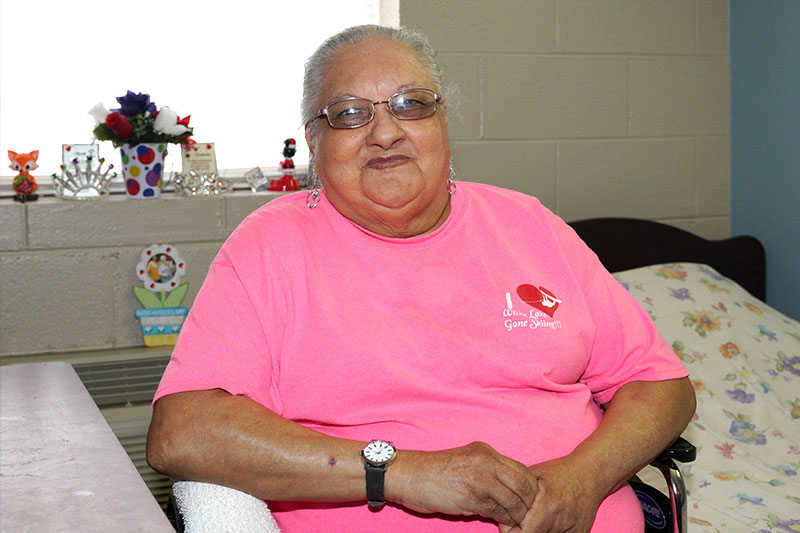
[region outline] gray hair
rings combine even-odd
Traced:
[[[442,76],[442,71],[436,59],[436,53],[424,35],[417,31],[406,28],[396,28],[373,25],[361,25],[348,28],[329,38],[312,54],[306,62],[301,110],[302,124],[304,125],[314,118],[318,99],[323,89],[327,69],[332,58],[336,53],[345,47],[375,38],[379,38],[406,44],[415,51],[420,62],[426,70],[434,84],[435,90],[447,99],[454,91],[443,87]]]

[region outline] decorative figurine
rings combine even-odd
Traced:
[[[180,307],[188,291],[188,283],[181,283],[181,279],[186,270],[186,266],[175,247],[168,244],[161,245],[153,244],[142,251],[136,269],[136,276],[143,282],[143,286],[134,286],[133,291],[136,298],[145,309],[137,309],[134,314],[140,319],[143,339],[146,346],[169,346],[174,345],[188,311],[187,307]]]
[[[12,163],[9,168],[20,173],[13,179],[13,188],[15,194],[14,200],[24,203],[28,201],[36,201],[39,195],[34,193],[38,188],[35,178],[29,173],[40,166],[36,163],[40,151],[36,150],[29,153],[19,153],[9,150],[8,155]]]
[[[101,174],[101,167],[105,162],[105,158],[99,158],[99,162],[95,164],[93,155],[89,155],[84,158],[82,167],[79,157],[73,158],[71,162],[60,166],[62,172],[61,177],[54,173],[51,177],[54,183],[56,194],[64,199],[72,200],[97,199],[109,193],[109,185],[112,179],[117,176],[116,171],[109,175],[109,173],[114,167],[112,163]]]
[[[268,191],[295,191],[300,190],[299,182],[294,177],[294,164],[292,158],[296,152],[296,144],[295,139],[289,138],[284,141],[284,147],[283,152],[284,160],[280,162],[280,167],[283,172],[283,176],[275,180],[271,180]]]

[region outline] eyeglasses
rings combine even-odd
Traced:
[[[373,102],[367,99],[356,97],[346,97],[334,100],[318,111],[318,115],[311,122],[324,116],[331,127],[335,129],[351,129],[363,126],[371,122],[375,114],[375,105],[386,103],[388,111],[395,117],[401,120],[414,120],[426,118],[431,116],[437,111],[437,103],[442,101],[442,97],[437,93],[431,90],[423,88],[414,88],[400,91],[391,96],[388,100]]]

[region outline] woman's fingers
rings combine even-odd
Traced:
[[[435,511],[456,515],[480,515],[511,526],[521,523],[533,503],[536,493],[536,478],[523,464],[501,455],[485,443],[473,443],[460,448],[435,452],[401,452],[390,472],[407,481],[399,481],[402,491],[395,501],[409,508],[420,511]]]
[[[490,499],[487,503],[485,511],[477,514],[496,520],[498,523],[512,526],[521,524],[525,518],[531,505],[514,490],[499,482],[497,486],[489,488],[488,494],[491,494]]]
[[[513,521],[509,522],[498,520],[498,522],[510,525],[518,525],[522,523],[529,510],[533,505],[537,491],[537,480],[530,470],[520,463],[509,458],[498,454],[499,459],[508,467],[498,469],[497,474],[500,486],[496,488],[496,494],[503,500],[498,502],[508,513]]]

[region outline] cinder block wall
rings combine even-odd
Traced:
[[[454,159],[459,178],[491,183],[532,194],[568,221],[600,216],[622,216],[661,220],[710,238],[729,237],[729,113],[728,0],[674,0],[661,2],[637,0],[400,0],[400,23],[424,31],[440,54],[447,79],[461,86],[461,119],[450,113],[450,130]]]
[[[183,305],[190,306],[207,272],[209,266],[227,236],[253,210],[279,194],[239,192],[214,198],[185,198],[167,194],[156,200],[129,200],[122,196],[114,196],[102,201],[64,201],[50,197],[22,205],[8,199],[0,201],[0,358],[17,355],[119,348],[143,345],[140,325],[133,312],[142,307],[132,294],[132,287],[141,283],[134,273],[142,249],[152,244],[174,244],[187,265],[186,277],[191,287]]]

